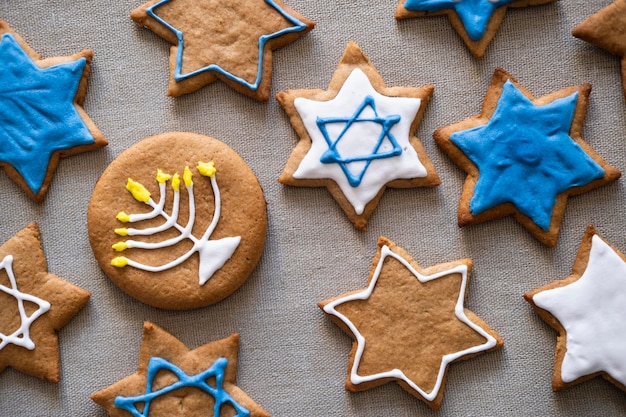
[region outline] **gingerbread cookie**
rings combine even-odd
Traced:
[[[88,292],[63,280],[47,271],[46,261],[41,244],[39,229],[35,223],[31,223],[0,247],[0,372],[7,367],[11,367],[21,372],[55,383],[60,381],[60,365],[58,332],[85,304],[91,296]]]
[[[261,187],[253,173],[240,156],[225,144],[215,139],[193,133],[176,132],[162,134],[145,139],[123,152],[104,172],[95,187],[88,207],[88,226],[90,243],[101,267],[113,282],[128,294],[149,305],[169,309],[190,309],[218,302],[240,287],[258,263],[263,250],[267,226],[266,205]]]
[[[363,230],[387,187],[402,188],[439,185],[440,180],[420,141],[416,138],[415,133],[434,88],[429,85],[420,88],[404,87],[387,87],[380,75],[355,43],[351,42],[347,47],[327,90],[292,90],[278,94],[277,99],[290,117],[290,122],[301,139],[291,155],[279,180],[283,184],[308,187],[326,187],[355,226]]]
[[[132,12],[131,17],[138,25],[148,28],[172,44],[170,56],[170,81],[167,95],[176,96],[192,92],[218,79],[237,91],[260,101],[268,101],[271,80],[272,51],[296,40],[314,28],[314,23],[288,7],[280,0],[250,0],[239,2],[224,0],[152,0]]]
[[[558,332],[552,388],[557,391],[597,376],[601,376],[626,392],[626,361],[623,356],[626,351],[626,323],[624,319],[626,300],[626,257],[597,233],[593,227],[589,226],[584,236],[574,263],[572,274],[568,277],[551,283],[527,293],[524,297],[541,317],[545,321]]]
[[[441,128],[434,132],[436,142],[467,175],[459,203],[458,220],[460,227],[511,215],[545,245],[555,246],[568,197],[588,191],[616,180],[622,174],[604,161],[581,137],[582,128],[591,87],[587,84],[567,88],[536,98],[503,69],[496,69],[484,101],[481,114]]]
[[[0,20],[0,135],[0,167],[36,202],[42,202],[47,192],[60,158],[100,148],[108,144],[106,140],[82,107],[85,95],[93,52],[88,49],[71,56],[44,59],[4,22]]]
[[[176,338],[154,324],[146,322],[143,329],[143,335],[137,372],[100,391],[91,395],[92,400],[106,410],[110,417],[166,417],[177,415],[188,417],[230,416],[241,417],[269,417],[268,413],[235,385],[239,339],[238,335],[234,334],[224,339],[211,342],[191,350]]]
[[[423,270],[406,252],[382,236],[378,242],[378,250],[371,267],[366,289],[351,292],[317,303],[327,316],[355,340],[350,355],[346,389],[350,391],[362,391],[393,381],[434,409],[439,408],[443,398],[447,369],[450,363],[501,347],[503,342],[500,336],[464,306],[472,263],[469,259],[438,265]]]
[[[615,55],[621,58],[622,76],[622,81],[625,97],[626,95],[626,0],[616,0],[616,1],[587,19],[574,28],[572,34],[576,37],[602,48]]]
[[[508,8],[513,8],[540,5],[553,2],[558,0],[400,0],[395,13],[396,19],[402,19],[416,17],[446,15],[454,28],[472,53],[477,58],[482,58],[489,44],[494,37],[504,18]]]

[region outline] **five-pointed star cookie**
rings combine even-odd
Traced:
[[[574,264],[572,275],[562,280],[556,281],[525,294],[525,298],[542,318],[559,333],[556,350],[554,374],[552,380],[553,390],[559,390],[600,375],[626,392],[626,319],[626,257],[598,235],[593,226],[589,226],[584,236]]]
[[[39,229],[33,222],[0,247],[0,371],[9,367],[51,382],[58,382],[60,378],[59,342],[57,333],[84,305],[91,296],[88,292],[67,282],[56,276],[47,272],[46,261],[41,245]]]
[[[621,58],[622,74],[622,81],[625,97],[626,95],[626,0],[616,0],[616,1],[587,19],[574,28],[572,34],[576,37],[602,48],[615,55]]]
[[[403,250],[382,236],[378,243],[378,250],[371,267],[367,288],[349,293],[317,303],[329,318],[355,339],[350,355],[346,389],[352,391],[362,391],[394,381],[436,410],[442,402],[448,364],[463,359],[501,347],[503,343],[501,337],[464,306],[472,263],[469,259],[435,266],[424,270]]]
[[[133,374],[102,390],[92,394],[91,398],[113,417],[163,417],[182,414],[186,417],[198,417],[226,415],[240,417],[268,417],[270,415],[235,385],[239,336],[234,334],[224,339],[211,342],[191,350],[175,337],[152,323],[144,323],[138,371]]]
[[[152,0],[132,12],[131,17],[137,24],[148,28],[172,44],[170,56],[170,79],[168,95],[175,96],[192,92],[218,79],[237,91],[260,101],[268,101],[271,79],[272,51],[294,41],[313,29],[314,23],[288,7],[280,0],[249,0],[243,1],[215,0]]]
[[[454,28],[472,53],[477,58],[483,58],[486,49],[500,26],[508,8],[524,7],[544,4],[556,1],[557,0],[400,0],[395,13],[396,19],[400,19],[425,16],[447,15]]]
[[[0,166],[35,202],[42,202],[60,158],[103,147],[108,143],[82,108],[85,95],[90,64],[93,54],[89,49],[71,56],[43,59],[17,34],[4,22],[0,20]]]
[[[440,181],[433,166],[415,132],[434,89],[431,85],[419,88],[405,87],[387,87],[380,75],[355,43],[351,42],[347,47],[327,90],[292,90],[278,94],[277,99],[290,117],[290,121],[300,139],[291,155],[279,180],[283,184],[308,187],[326,187],[356,227],[363,230],[387,187],[402,188],[439,185]]]
[[[536,99],[503,69],[497,69],[485,97],[481,114],[439,129],[433,134],[437,143],[467,174],[459,205],[458,221],[461,226],[512,215],[539,240],[548,246],[555,246],[568,196],[579,194],[606,184],[619,178],[620,172],[600,158],[580,137],[591,86],[587,84],[563,89]]]

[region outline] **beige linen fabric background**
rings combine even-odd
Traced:
[[[217,82],[188,96],[167,98],[169,45],[151,32],[135,26],[128,15],[141,1],[0,0],[0,15],[42,56],[68,55],[89,47],[95,52],[85,109],[111,143],[107,148],[62,160],[44,204],[34,205],[5,174],[0,174],[0,241],[4,242],[33,220],[40,225],[49,271],[92,292],[90,303],[60,332],[62,380],[57,386],[8,369],[0,375],[0,416],[105,416],[88,395],[136,371],[143,320],[154,321],[192,348],[238,331],[241,335],[237,384],[275,416],[589,416],[626,414],[626,395],[600,377],[560,393],[552,393],[550,387],[556,333],[541,321],[522,298],[522,293],[569,274],[585,227],[592,222],[611,243],[626,251],[626,190],[623,179],[607,187],[570,199],[556,248],[545,248],[511,218],[460,229],[456,225],[456,210],[464,175],[435,145],[431,133],[438,127],[478,113],[493,70],[503,66],[538,97],[565,86],[590,82],[593,87],[583,138],[610,163],[626,172],[626,107],[620,83],[619,59],[570,36],[571,29],[587,16],[609,4],[609,0],[567,0],[544,6],[510,10],[483,60],[474,59],[444,16],[395,21],[396,0],[288,0],[289,5],[317,23],[316,29],[303,38],[275,52],[271,95],[289,88],[325,88],[349,40],[357,42],[390,86],[433,84],[437,89],[417,132],[444,183],[435,189],[387,190],[364,232],[356,231],[325,189],[288,188],[276,182],[297,138],[278,102],[258,103]],[[100,272],[87,239],[86,210],[97,177],[118,154],[142,138],[167,131],[192,131],[219,138],[240,153],[260,179],[268,204],[269,226],[265,251],[260,264],[243,287],[220,304],[192,311],[171,312],[148,307],[123,294]],[[506,341],[502,350],[451,365],[442,409],[436,413],[394,384],[356,394],[343,391],[351,339],[325,317],[316,305],[316,301],[364,287],[379,235],[385,235],[406,249],[423,267],[466,257],[475,261],[466,306],[497,330]]]

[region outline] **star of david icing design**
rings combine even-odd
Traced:
[[[439,185],[440,181],[415,132],[433,90],[432,85],[420,88],[402,87],[387,87],[377,71],[356,45],[351,42],[347,47],[327,90],[292,90],[278,94],[277,99],[290,117],[291,122],[300,139],[289,159],[279,181],[288,185],[327,188],[356,227],[363,229],[387,187],[402,188]]]
[[[192,92],[218,79],[240,92],[258,100],[268,101],[271,78],[271,51],[300,38],[313,28],[314,24],[278,0],[249,0],[245,2],[232,2],[225,0],[161,0],[148,2],[131,13],[131,18],[141,26],[147,27],[174,45],[170,65],[171,79],[167,95],[175,96]],[[224,14],[213,12],[220,9],[226,10]],[[224,16],[231,18],[233,22],[226,22]]]
[[[137,372],[92,395],[92,400],[105,409],[110,416],[115,417],[129,416],[138,417],[149,417],[153,415],[203,415],[217,417],[225,414],[224,407],[230,408],[230,414],[239,417],[269,417],[268,413],[235,385],[236,370],[239,340],[239,336],[235,334],[223,339],[210,342],[191,350],[175,337],[152,323],[145,322]],[[185,395],[182,401],[179,395]]]
[[[439,129],[434,134],[436,141],[453,160],[468,173],[459,205],[459,225],[463,226],[508,215],[512,215],[537,238],[549,247],[555,244],[568,197],[606,184],[619,178],[620,173],[600,158],[581,138],[582,125],[590,91],[589,85],[567,88],[537,99],[524,89],[505,71],[497,69],[484,102],[482,114]]]
[[[531,5],[538,5],[552,2],[557,0],[537,0],[532,2],[513,0],[400,0],[395,15],[397,19],[446,14],[454,28],[476,58],[482,58],[487,47],[495,35],[505,16],[508,7],[521,7]]]
[[[32,223],[18,233],[0,247],[0,293],[3,299],[0,308],[0,373],[7,367],[11,367],[21,372],[52,382],[60,382],[60,367],[58,331],[83,307],[90,297],[88,292],[67,282],[56,276],[47,272],[46,261],[41,245],[39,230],[36,224]]]
[[[572,34],[576,37],[595,45],[621,58],[622,76],[622,82],[625,98],[626,96],[626,0],[617,0],[594,14],[578,25],[573,30]]]
[[[573,269],[573,273],[568,277],[536,289],[524,295],[525,298],[545,321],[559,333],[555,358],[555,366],[552,382],[553,390],[560,390],[600,375],[626,392],[626,361],[623,356],[626,349],[626,321],[624,320],[626,300],[626,257],[608,243],[590,225],[584,236]]]
[[[50,178],[57,166],[60,158],[105,146],[107,142],[81,107],[86,91],[86,80],[93,52],[86,50],[72,56],[55,58],[50,66],[51,60],[43,60],[4,22],[0,20],[0,114],[0,165],[35,202],[42,202],[49,187]]]
[[[359,291],[353,291],[319,303],[320,308],[337,324],[355,339],[350,357],[346,389],[352,391],[363,391],[394,380],[409,392],[435,409],[439,408],[443,398],[446,371],[449,364],[461,359],[501,347],[503,342],[497,333],[464,307],[471,264],[469,260],[445,264],[422,270],[406,252],[382,236],[378,243],[378,251],[373,261],[367,288]]]

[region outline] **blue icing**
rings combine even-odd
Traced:
[[[366,96],[364,100],[351,117],[347,118],[343,117],[317,118],[316,123],[329,147],[329,148],[320,158],[320,162],[325,163],[338,163],[345,175],[349,183],[353,187],[358,187],[363,179],[364,175],[372,160],[388,158],[398,156],[402,154],[402,149],[395,138],[390,131],[393,125],[400,121],[400,115],[392,115],[385,117],[380,117],[377,112],[374,98],[370,96]],[[342,156],[337,148],[338,143],[348,131],[354,123],[372,122],[381,125],[381,132],[376,141],[370,154],[347,157]],[[326,124],[340,123],[345,125],[336,139],[331,139]],[[350,171],[348,165],[354,162],[366,162],[359,172],[356,176]],[[392,150],[379,152],[382,145],[386,138],[392,146]],[[374,117],[362,117],[361,115],[368,106],[374,113]]]
[[[474,41],[479,41],[483,36],[490,19],[497,8],[506,4],[510,3],[515,0],[406,0],[404,4],[405,9],[412,11],[436,12],[446,9],[454,9],[461,20],[464,27],[470,38]]]
[[[165,359],[157,357],[152,357],[149,362],[147,371],[146,394],[128,397],[117,396],[114,401],[115,407],[128,411],[134,417],[148,417],[151,403],[156,398],[169,393],[177,389],[187,387],[194,387],[204,391],[213,397],[215,402],[213,413],[213,417],[219,417],[222,405],[229,404],[237,413],[235,417],[250,417],[250,412],[234,400],[223,388],[224,374],[229,361],[225,358],[219,358],[206,370],[195,375],[190,376],[178,367]],[[156,391],[152,391],[153,382],[158,372],[166,370],[173,373],[179,380]],[[143,412],[139,411],[137,404],[143,405]],[[214,379],[215,387],[211,386],[208,381]]]
[[[507,80],[490,121],[485,125],[453,133],[449,139],[478,167],[479,175],[470,204],[471,215],[477,215],[502,203],[513,203],[519,210],[545,231],[549,229],[553,208],[556,202],[557,195],[572,187],[583,186],[604,176],[604,170],[568,135],[577,103],[578,92],[545,105],[536,106],[514,85]]]
[[[146,12],[150,16],[166,27],[175,34],[178,40],[178,46],[174,76],[175,81],[181,81],[198,74],[208,71],[214,71],[253,90],[257,90],[261,81],[263,66],[264,46],[268,40],[290,33],[304,31],[307,26],[281,9],[273,0],[264,0],[267,4],[278,12],[288,21],[295,26],[286,28],[270,34],[260,36],[258,41],[259,47],[259,55],[257,63],[257,73],[255,81],[252,83],[225,70],[215,63],[185,74],[182,73],[182,65],[184,50],[183,32],[175,28],[156,14],[156,9],[173,0],[162,0],[147,8]],[[214,14],[208,14],[207,18],[211,18]]]
[[[75,108],[74,100],[87,60],[83,58],[45,68],[39,68],[22,48],[12,34],[4,33],[0,42],[0,160],[9,164],[15,168],[35,195],[39,192],[45,178],[51,156],[55,151],[64,150],[75,146],[93,144],[95,140]]]

